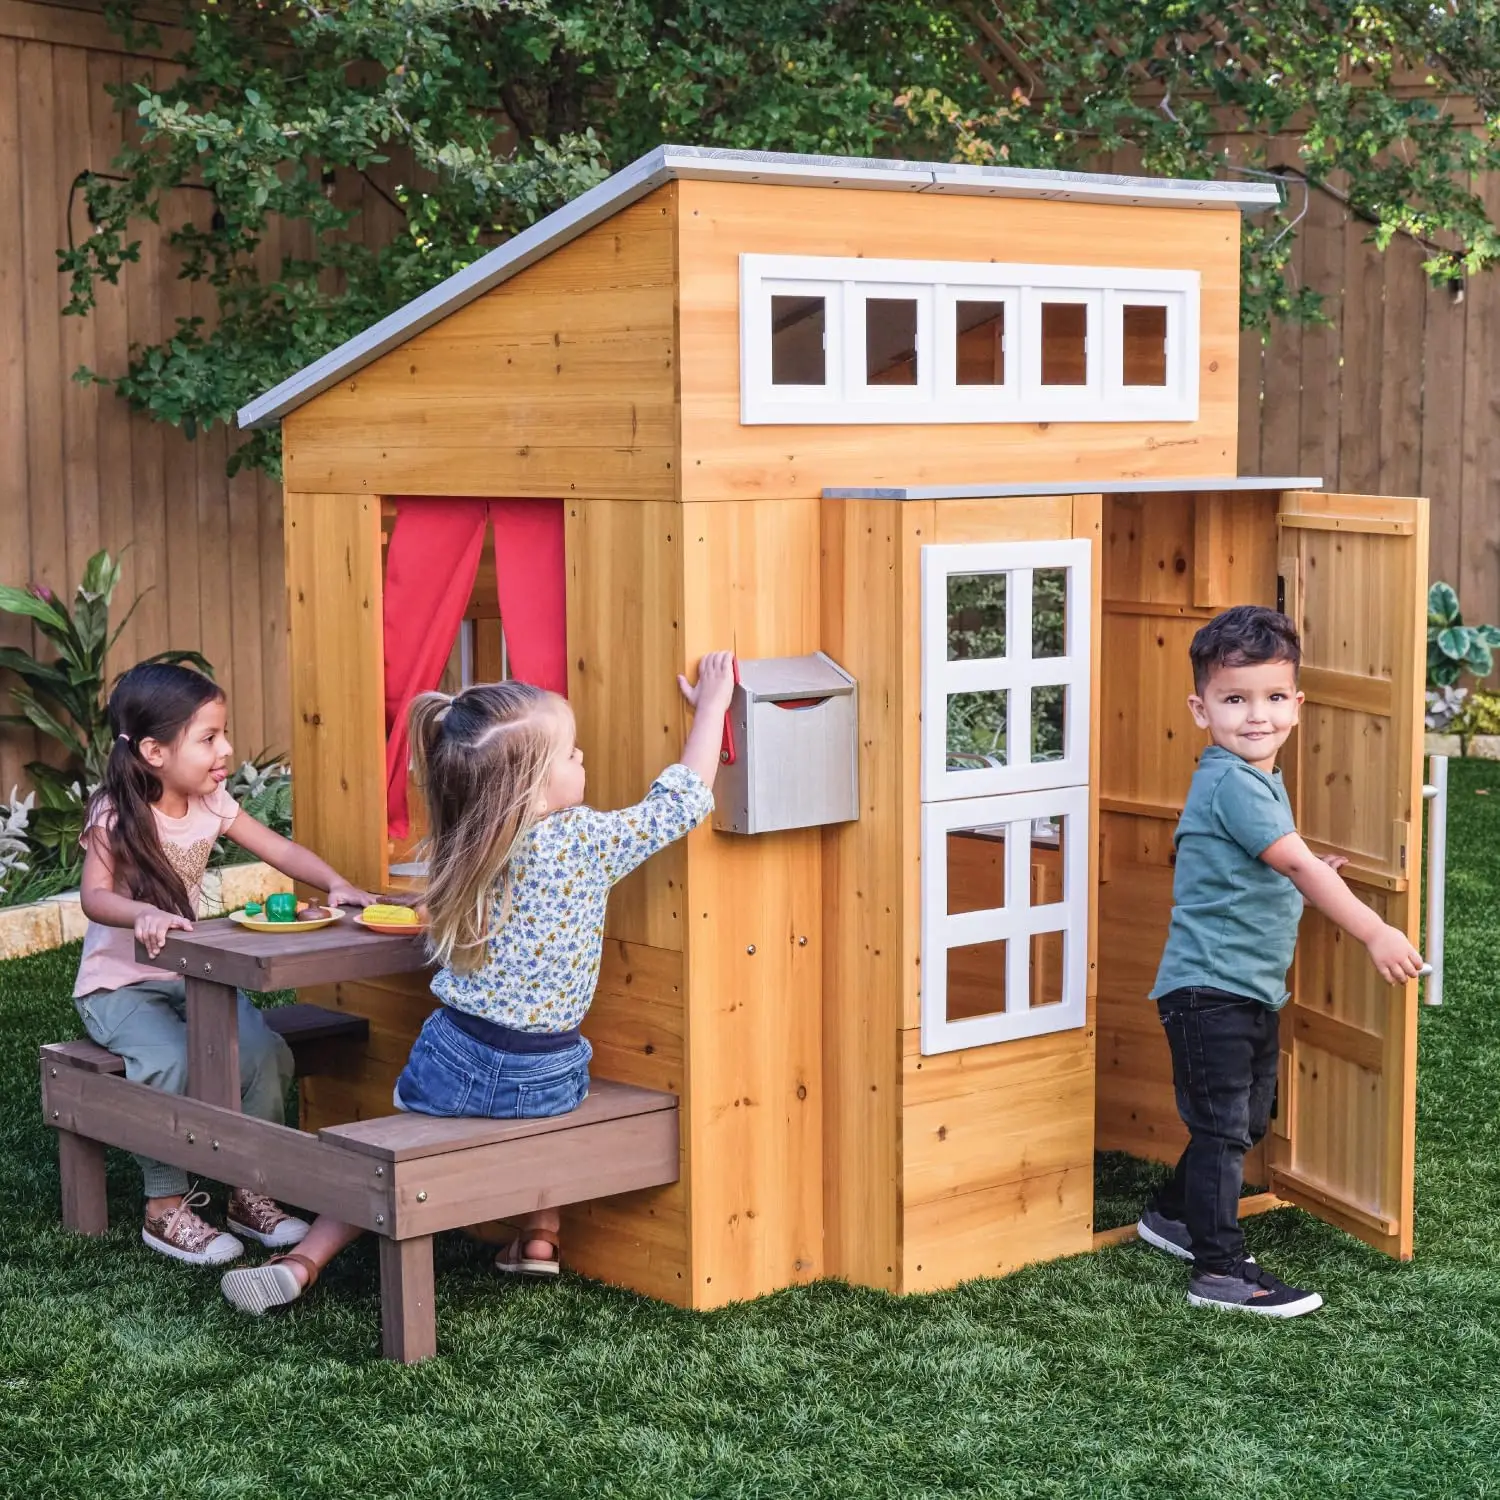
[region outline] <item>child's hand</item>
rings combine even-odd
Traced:
[[[1383,924],[1366,943],[1371,961],[1387,983],[1400,984],[1418,976],[1423,964],[1421,956],[1412,946],[1405,933],[1387,924]]]
[[[140,913],[134,922],[134,936],[146,949],[149,956],[155,958],[164,946],[168,935],[173,930],[193,931],[193,923],[181,915],[151,907]]]
[[[722,715],[729,707],[734,691],[734,653],[727,651],[717,651],[705,655],[700,661],[697,686],[690,685],[685,676],[678,677],[682,693],[697,715]]]
[[[355,887],[340,879],[331,883],[328,893],[329,905],[334,907],[347,906],[354,906],[362,909],[378,902],[381,897]]]
[[[1321,862],[1336,872],[1350,863],[1348,857],[1340,854],[1330,853],[1320,856]]]

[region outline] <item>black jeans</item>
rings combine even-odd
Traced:
[[[1244,1257],[1244,1238],[1237,1219],[1245,1152],[1262,1139],[1268,1129],[1277,1090],[1279,1013],[1257,1001],[1204,987],[1174,990],[1157,1002],[1171,1052],[1177,1106],[1191,1137],[1173,1175],[1156,1200],[1155,1209],[1170,1218],[1187,1223],[1197,1271],[1226,1272]]]

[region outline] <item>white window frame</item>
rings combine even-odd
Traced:
[[[1018,352],[1023,346],[1021,338],[1021,292],[1018,287],[982,284],[944,283],[935,287],[934,342],[933,367],[936,403],[954,414],[949,420],[981,421],[1019,420],[1020,377]],[[977,386],[957,384],[957,350],[956,307],[960,301],[996,302],[1005,304],[1003,344],[1005,381],[999,385]]]
[[[1188,359],[1188,350],[1197,348],[1198,334],[1195,302],[1190,309],[1177,293],[1145,289],[1112,290],[1105,292],[1103,399],[1126,420],[1151,420],[1174,405],[1179,390],[1190,382],[1196,392],[1198,371],[1197,361]],[[1168,313],[1166,341],[1166,385],[1159,387],[1124,385],[1123,374],[1124,343],[1123,316],[1125,306],[1166,306]]]
[[[922,801],[933,802],[1087,784],[1089,778],[1092,584],[1092,543],[1083,538],[1051,541],[928,545],[921,549]],[[1002,572],[1009,575],[1006,591],[1006,656],[991,659],[952,661],[947,660],[948,577]],[[951,772],[947,767],[947,699],[956,692],[1009,691],[1006,766]],[[1062,657],[1032,657],[1032,575],[1036,569],[1066,569],[1065,652]],[[1061,685],[1067,689],[1064,755],[1060,760],[1031,762],[1031,688]]]
[[[1088,968],[1089,792],[1085,785],[1038,792],[931,803],[922,808],[920,1050],[925,1056],[1072,1029],[1086,1025]],[[1004,907],[949,915],[947,837],[951,831],[1006,825]],[[1005,1010],[950,1022],[947,1016],[947,957],[949,949],[1000,940],[1006,941]],[[1063,816],[1062,842],[1063,890],[1061,902],[1032,906],[1030,874],[1033,820]],[[1051,931],[1064,934],[1061,1002],[1033,1008],[1030,1004],[1031,937]]]
[[[768,276],[758,279],[751,293],[742,288],[741,345],[742,389],[752,380],[770,394],[769,403],[779,409],[800,409],[807,421],[841,421],[832,413],[843,404],[844,341],[846,334],[842,283],[819,280],[800,280],[792,276]],[[822,297],[825,302],[825,381],[824,385],[772,385],[772,337],[771,312],[773,296]]]
[[[929,423],[1096,421],[1196,421],[1199,414],[1200,274],[1193,270],[742,254],[740,258],[741,423],[748,425],[889,423],[897,406],[902,421]],[[827,383],[823,386],[772,386],[771,377],[770,297],[775,294],[824,296],[827,300]],[[919,293],[918,387],[866,387],[864,380],[863,300],[870,295],[906,295]],[[1006,310],[1006,385],[998,387],[957,387],[953,365],[952,303],[962,297],[1014,301]],[[1075,295],[1091,302],[1088,387],[1039,387],[1039,301],[1072,299]],[[1164,304],[1169,310],[1168,386],[1161,388],[1124,387],[1116,375],[1122,359],[1119,308],[1129,301]]]
[[[885,283],[864,281],[844,283],[845,349],[845,400],[881,408],[878,420],[911,420],[910,410],[931,405],[933,388],[933,289],[908,282]],[[871,299],[892,298],[916,302],[917,383],[910,386],[868,385],[867,340],[867,302]]]

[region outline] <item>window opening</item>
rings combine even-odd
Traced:
[[[1168,383],[1168,308],[1164,305],[1141,305],[1126,303],[1122,310],[1122,384],[1128,387],[1165,387]]]
[[[771,383],[778,386],[821,386],[827,383],[826,358],[826,303],[824,298],[816,296],[772,295],[771,303]]]
[[[1005,382],[1006,331],[1005,319],[1006,305],[1000,301],[958,300],[955,304],[956,384],[960,386],[1002,386]]]
[[[1088,306],[1082,302],[1045,302],[1041,303],[1041,382],[1043,386],[1085,386],[1088,382]]]
[[[918,382],[918,312],[916,299],[869,297],[865,303],[866,383],[872,386],[916,386]]]

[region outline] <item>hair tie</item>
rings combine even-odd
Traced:
[[[126,734],[122,733],[117,736],[117,740],[122,741],[128,745],[131,745],[131,738]]]
[[[461,695],[447,695],[447,701],[434,717],[434,722],[440,724],[444,721],[456,701],[456,696],[462,696]]]

